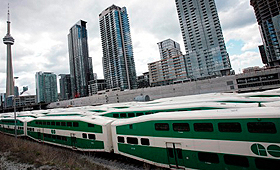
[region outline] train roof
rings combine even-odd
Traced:
[[[204,102],[200,103],[191,103],[175,104],[165,105],[149,106],[135,107],[122,109],[106,112],[99,114],[102,115],[110,113],[132,112],[140,111],[159,110],[165,110],[189,108],[191,111],[192,107],[194,111],[195,109],[200,110],[204,110],[203,108],[223,109],[230,108],[252,107],[259,107],[259,104],[257,103],[232,103],[214,102]]]
[[[51,120],[68,121],[84,121],[84,122],[96,124],[101,125],[105,125],[115,120],[115,118],[110,118],[98,116],[94,116],[95,115],[91,116],[56,116],[50,117],[52,116],[48,117],[40,117],[33,120]]]
[[[257,118],[280,118],[280,107],[259,107],[257,108],[242,108],[234,109],[212,110],[196,111],[190,112],[184,111],[180,112],[176,112],[160,113],[142,116],[126,119],[119,119],[115,121],[112,125],[120,125],[137,123],[150,121],[155,120],[187,120],[218,119],[236,119]]]
[[[16,119],[23,122],[28,122],[33,120],[36,118],[30,117],[17,117]],[[14,117],[8,117],[6,118],[1,118],[1,120],[14,120]]]

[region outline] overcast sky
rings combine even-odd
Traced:
[[[184,46],[175,4],[175,0],[86,0],[1,0],[0,5],[0,37],[6,36],[7,4],[10,3],[11,33],[15,40],[15,44],[12,47],[13,66],[14,70],[14,76],[20,77],[16,81],[16,85],[19,86],[21,92],[23,86],[29,86],[28,94],[35,94],[35,73],[39,71],[50,71],[56,74],[62,74],[69,73],[69,61],[67,35],[71,27],[80,19],[87,21],[89,56],[93,58],[93,72],[98,74],[98,78],[103,78],[102,59],[102,50],[99,26],[99,20],[98,15],[105,9],[113,4],[122,7],[127,7],[130,23],[133,48],[137,75],[148,71],[147,63],[153,62],[160,59],[157,43],[163,40],[170,38],[180,43],[183,53],[185,53]],[[263,66],[261,60],[258,50],[258,45],[262,44],[258,27],[252,7],[248,4],[250,0],[216,0],[216,4],[218,11],[222,27],[227,49],[229,53],[232,66],[236,73],[241,72],[243,68],[254,66]],[[0,45],[0,93],[4,93],[6,84],[6,45]]]

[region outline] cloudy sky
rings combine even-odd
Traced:
[[[85,0],[1,0],[0,5],[0,37],[6,36],[7,4],[10,3],[11,23],[11,35],[15,38],[15,43],[12,48],[14,75],[20,78],[16,80],[16,85],[19,86],[21,91],[23,86],[29,86],[28,94],[35,94],[35,73],[39,71],[50,71],[57,74],[70,73],[69,69],[67,37],[70,28],[80,19],[87,21],[89,51],[89,55],[93,58],[93,71],[98,74],[98,78],[103,78],[102,63],[102,51],[99,26],[99,20],[98,15],[105,9],[113,4],[121,7],[126,6],[128,11],[130,22],[131,32],[137,75],[149,70],[147,64],[160,59],[157,43],[163,40],[170,38],[180,43],[183,53],[185,53],[184,47],[174,0]],[[249,3],[250,0],[216,0],[216,2],[226,44],[230,57],[233,69],[238,73],[244,68],[254,66],[263,66],[260,57],[257,46],[262,43],[253,10]],[[6,75],[6,46],[0,43],[0,93],[5,93]]]

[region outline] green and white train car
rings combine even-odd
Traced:
[[[51,117],[47,116],[38,118],[27,123],[27,136],[33,139],[38,141],[56,145],[69,148],[76,150],[87,151],[99,151],[112,152],[112,145],[111,132],[110,128],[111,122],[115,119],[111,119],[97,116],[55,116]]]
[[[201,111],[194,111],[187,114],[183,112],[173,113],[156,114],[127,119],[118,119],[112,123],[112,135],[114,148],[114,152],[132,158],[162,167],[171,168],[198,169],[233,169],[280,169],[280,108],[276,107],[270,108],[258,107],[256,108],[249,108]]]
[[[13,117],[8,117],[10,118],[1,118],[0,121],[0,132],[1,132],[5,134],[12,135],[14,136],[15,134],[15,121]],[[16,121],[17,131],[17,136],[26,136],[27,130],[26,126],[28,121],[30,121],[34,119],[35,118],[29,117],[17,117]]]

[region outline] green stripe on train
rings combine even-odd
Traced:
[[[28,122],[27,125],[29,127],[47,128],[50,129],[67,130],[76,131],[82,131],[98,133],[103,133],[102,126],[94,124],[90,124],[95,126],[91,127],[89,127],[89,123],[81,121],[72,121],[54,120],[33,120],[35,121]],[[44,122],[53,122],[56,124],[54,125],[42,125],[34,123],[37,121]],[[72,127],[74,126],[68,127],[67,124],[69,122],[74,122],[79,124],[78,127]],[[57,121],[58,122],[65,122],[66,124],[66,126],[56,126]]]
[[[143,115],[153,114],[161,112],[173,112],[188,111],[205,110],[211,110],[224,109],[226,108],[210,107],[191,107],[189,108],[181,108],[167,109],[149,110],[130,111],[118,112],[111,112],[103,115],[101,116],[109,117],[120,118],[124,118],[137,117]]]
[[[132,124],[122,125],[116,127],[117,135],[130,135],[141,136],[162,137],[178,138],[199,139],[224,140],[241,141],[255,141],[275,143],[280,143],[280,118],[263,118],[261,119],[253,118],[251,119],[222,119],[200,120],[160,120],[150,121]],[[250,133],[247,129],[247,122],[273,122],[276,126],[276,133]],[[239,122],[241,126],[242,132],[220,132],[218,128],[218,123],[230,123],[234,123]],[[194,129],[194,123],[213,123],[213,132],[196,132]],[[175,131],[172,127],[173,123],[189,123],[190,131]],[[155,123],[167,123],[169,126],[169,130],[165,131],[155,130]]]
[[[81,149],[104,149],[104,143],[103,141],[93,140],[88,139],[76,138],[74,139],[68,136],[59,136],[61,137],[65,137],[65,140],[61,139],[62,138],[58,139],[57,136],[59,135],[50,135],[51,137],[52,138],[46,137],[47,135],[42,133],[38,134],[38,132],[27,132],[29,136],[38,140],[45,141],[57,144],[63,145],[67,147],[75,147]],[[55,138],[52,137],[55,136]]]

